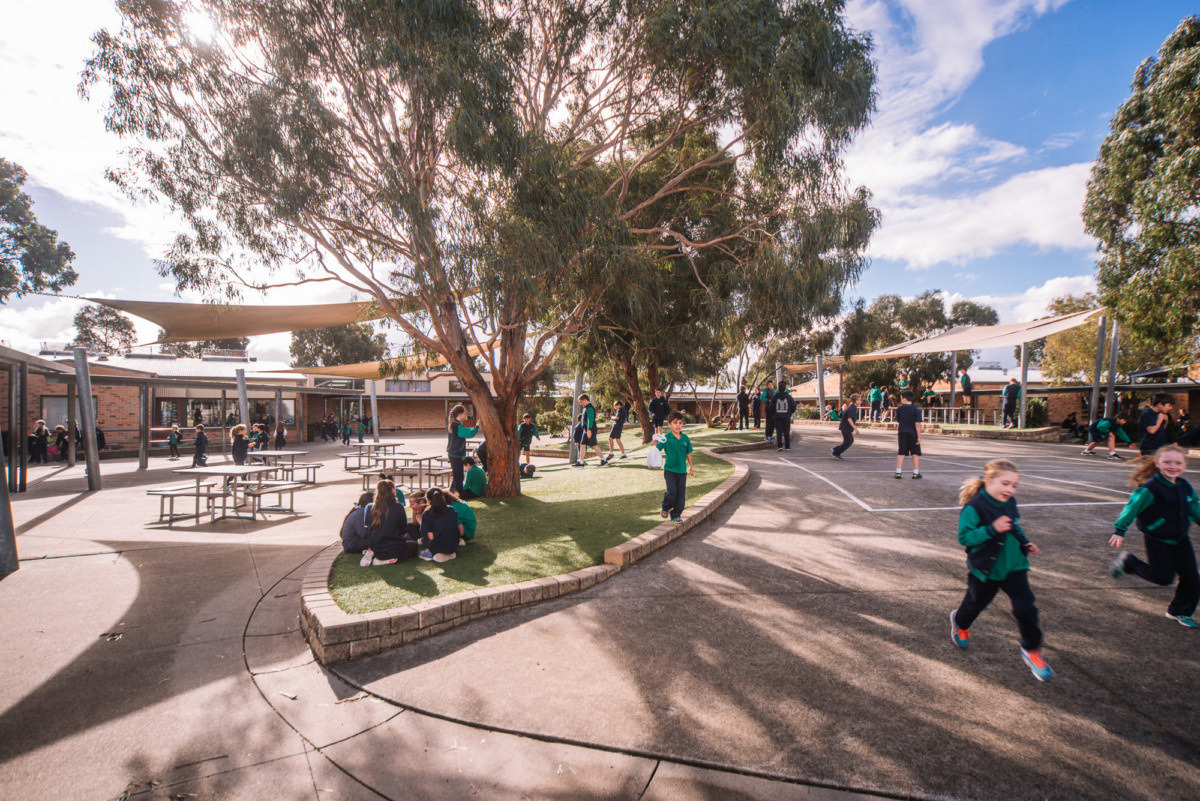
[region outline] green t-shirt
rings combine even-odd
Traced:
[[[487,476],[484,470],[480,466],[476,465],[470,468],[467,472],[464,479],[464,490],[469,490],[479,497],[485,494],[487,483]]]
[[[874,403],[882,400],[882,390],[878,388],[871,388],[868,393],[868,401]]]
[[[687,455],[693,452],[693,448],[689,438],[686,434],[681,434],[678,438],[668,430],[665,434],[666,441],[656,443],[656,447],[664,453],[664,470],[676,473],[687,473]]]
[[[463,538],[467,540],[473,540],[477,527],[477,519],[472,509],[465,503],[461,501],[451,502],[451,507],[455,510],[458,516],[458,520],[463,528]]]
[[[899,380],[897,385],[900,392],[907,391],[910,387],[910,382],[906,380],[903,379]]]

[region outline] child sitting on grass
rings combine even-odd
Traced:
[[[379,480],[372,502],[363,509],[369,547],[364,551],[360,566],[393,564],[411,558],[417,551],[417,546],[404,536],[407,520],[402,502],[397,499],[395,485],[390,479]]]
[[[464,545],[475,538],[477,527],[477,519],[472,509],[455,493],[441,488],[447,497],[451,508],[455,511],[458,517],[460,537],[459,546]]]
[[[456,495],[467,500],[482,497],[486,491],[487,481],[487,475],[483,468],[477,465],[473,457],[468,456],[463,458],[463,463],[467,468],[462,490]]]
[[[1020,474],[1015,464],[1006,460],[995,460],[985,465],[982,476],[966,480],[962,485],[958,499],[963,508],[959,518],[958,542],[967,548],[968,587],[961,605],[950,613],[952,641],[961,649],[969,648],[969,628],[1001,589],[1009,596],[1021,636],[1019,649],[1022,659],[1039,682],[1054,678],[1054,674],[1039,653],[1043,638],[1034,597],[1028,582],[1029,562],[1026,555],[1039,553],[1038,547],[1027,539],[1019,523],[1019,514],[1014,496],[1020,480]]]
[[[374,495],[370,492],[363,492],[356,503],[343,519],[340,535],[344,552],[360,554],[370,546],[367,534],[366,520],[364,514],[365,507],[373,501]]]
[[[662,503],[661,518],[669,518],[673,522],[682,522],[682,512],[686,503],[686,484],[688,475],[694,475],[692,456],[693,448],[689,438],[682,433],[683,417],[679,411],[671,411],[667,418],[668,433],[655,436],[657,449],[664,453],[663,469],[666,487]]]
[[[1110,568],[1114,579],[1126,573],[1137,575],[1155,584],[1168,587],[1177,574],[1180,580],[1165,616],[1188,628],[1199,627],[1193,617],[1200,595],[1200,574],[1188,530],[1192,522],[1200,522],[1200,502],[1195,491],[1183,476],[1187,468],[1186,453],[1175,444],[1159,448],[1153,459],[1141,459],[1130,479],[1130,485],[1138,485],[1116,521],[1110,545],[1121,548],[1129,524],[1135,522],[1143,533],[1148,563],[1129,553],[1123,553]]]
[[[422,513],[420,530],[422,551],[418,554],[422,560],[442,563],[456,558],[456,554],[461,535],[457,513],[449,504],[449,496],[439,488],[432,488],[426,492],[427,508]]]

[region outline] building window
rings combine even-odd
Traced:
[[[454,393],[464,393],[465,391],[460,381],[453,379],[449,380],[449,392]]]
[[[68,421],[67,406],[67,400],[65,396],[41,396],[41,418],[52,429],[57,425],[66,426]],[[97,413],[98,408],[97,397],[93,395],[93,414]],[[76,422],[78,425],[80,418],[80,408],[76,401]]]
[[[385,380],[385,392],[412,393],[427,393],[431,392],[431,382],[428,380]]]

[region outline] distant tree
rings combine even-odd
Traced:
[[[249,337],[240,337],[181,343],[171,343],[162,346],[163,350],[171,352],[182,358],[200,358],[204,352],[216,350],[245,351],[248,347]],[[158,334],[160,340],[168,334],[165,329],[160,328]]]
[[[77,281],[77,274],[69,266],[74,259],[74,254],[66,243],[58,241],[56,232],[38,223],[32,211],[32,201],[21,189],[26,179],[25,170],[0,157],[0,304],[13,294],[19,297],[27,293],[43,291],[57,292]]]
[[[74,345],[86,347],[91,351],[111,354],[127,352],[133,347],[136,334],[135,326],[130,318],[118,311],[109,307],[90,303],[76,314],[74,321],[76,332]]]
[[[1083,215],[1086,230],[1099,240],[1098,278],[1100,301],[1118,314],[1124,341],[1136,341],[1147,348],[1165,347],[1168,360],[1191,361],[1197,354],[1196,334],[1200,320],[1200,227],[1197,211],[1200,206],[1200,96],[1200,19],[1192,16],[1185,18],[1163,44],[1156,58],[1149,58],[1136,69],[1130,98],[1117,110],[1092,170]]]
[[[362,323],[293,332],[290,349],[293,363],[298,366],[326,366],[383,360],[386,355],[388,348],[384,333],[375,333],[373,326],[367,323]]]
[[[991,307],[971,301],[956,301],[947,314],[942,293],[937,290],[929,290],[908,301],[894,294],[878,297],[868,306],[857,306],[847,317],[841,332],[843,342],[852,345],[843,348],[844,355],[854,355],[896,345],[906,341],[938,334],[958,326],[996,325],[999,321],[998,313]],[[847,363],[843,369],[846,392],[865,391],[873,382],[883,386],[895,386],[898,373],[910,373],[914,380],[924,385],[950,378],[951,356],[947,353],[934,353],[885,360]],[[973,362],[973,351],[962,351],[957,354],[958,367],[970,367]]]
[[[1091,383],[1094,377],[1096,353],[1096,327],[1091,324],[1046,337],[1039,368],[1046,378],[1059,383]],[[1118,374],[1127,375],[1148,364],[1160,363],[1162,350],[1150,349],[1128,342],[1119,348],[1118,363]],[[1049,303],[1047,308],[1048,316],[1055,316],[1100,308],[1101,303],[1095,294],[1088,293],[1080,296],[1064,296],[1056,298]],[[1105,354],[1103,370],[1107,371],[1108,360]]]

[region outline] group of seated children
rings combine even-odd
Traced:
[[[344,552],[363,554],[359,564],[364,567],[392,564],[416,557],[426,561],[446,562],[456,558],[458,547],[475,538],[477,523],[474,513],[458,494],[443,488],[413,491],[406,496],[411,520],[405,510],[405,498],[397,496],[395,484],[390,478],[381,478],[374,493],[365,492],[343,520],[341,535]]]

